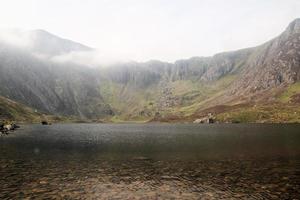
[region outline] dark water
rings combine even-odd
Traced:
[[[112,125],[108,124],[70,124],[49,126],[33,125],[27,125],[12,134],[0,136],[0,199],[147,199],[300,199],[300,125],[232,124],[195,125],[135,124]]]

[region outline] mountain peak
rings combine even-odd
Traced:
[[[53,35],[47,31],[43,29],[34,29],[30,31],[33,32],[44,34],[42,33],[46,34],[50,34]]]
[[[31,30],[26,33],[30,35],[30,36],[34,36],[47,37],[51,37],[60,38],[60,37],[53,34],[45,30],[41,29],[33,29],[35,30]]]
[[[28,37],[29,37],[32,44],[32,50],[38,53],[45,54],[43,55],[55,56],[64,54],[69,53],[75,51],[89,51],[93,50],[93,49],[85,45],[75,42],[71,40],[65,39],[55,35],[45,30],[41,29],[36,29],[27,32]]]

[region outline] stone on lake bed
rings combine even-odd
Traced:
[[[139,157],[135,157],[132,159],[137,160],[150,160],[150,158],[141,156],[137,156]]]

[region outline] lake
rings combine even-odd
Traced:
[[[9,135],[0,135],[0,199],[19,199],[33,198],[44,199],[48,198],[59,199],[230,199],[299,199],[300,195],[300,125],[294,124],[203,124],[199,125],[189,124],[55,124],[50,126],[34,125],[24,125],[19,129]]]

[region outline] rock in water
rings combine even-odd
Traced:
[[[3,126],[4,130],[8,131],[13,130],[12,127],[12,125],[11,124],[7,124]]]
[[[51,123],[47,121],[42,121],[41,124],[44,125],[51,125]]]

